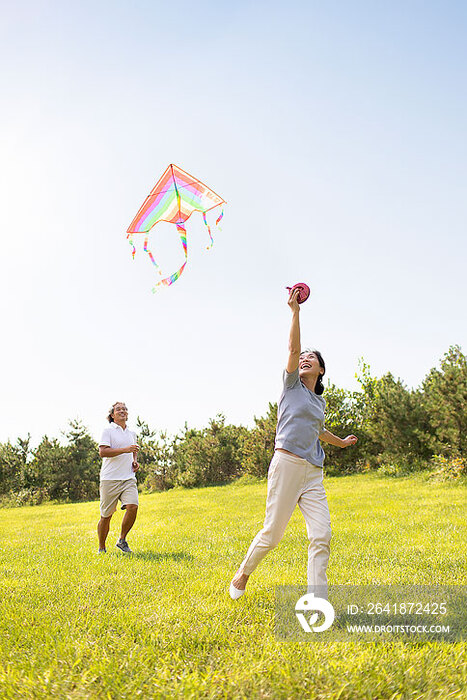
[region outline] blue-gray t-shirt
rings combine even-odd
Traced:
[[[319,435],[324,432],[325,409],[326,403],[323,397],[311,391],[300,381],[298,368],[290,374],[284,370],[283,381],[284,387],[279,401],[277,426],[276,430],[275,447],[284,449],[305,459],[317,467],[323,467],[325,453],[319,441]]]

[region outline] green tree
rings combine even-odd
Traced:
[[[83,500],[91,498],[97,498],[99,493],[99,477],[101,462],[98,452],[98,445],[91,436],[86,427],[78,420],[71,420],[69,423],[69,428],[65,435],[68,441],[68,447],[71,454],[72,475],[69,475],[65,487],[68,493],[69,500]]]
[[[363,440],[358,447],[364,462],[369,466],[376,467],[388,462],[395,462],[406,471],[417,469],[430,458],[430,453],[422,436],[423,427],[426,422],[426,413],[423,405],[420,401],[419,392],[407,388],[401,379],[395,379],[390,372],[379,378],[372,377],[369,366],[360,360],[360,372],[357,376],[362,391],[354,397],[359,407]]]
[[[62,499],[66,499],[68,495],[64,488],[64,480],[67,474],[71,473],[70,454],[68,449],[59,443],[57,439],[50,439],[45,435],[34,452],[34,457],[31,465],[31,469],[33,476],[33,483],[36,488],[43,488],[47,490],[49,497],[54,500]]]
[[[47,436],[43,437],[41,442],[35,451],[31,467],[34,485],[46,488],[51,499],[75,501],[96,498],[98,493],[100,463],[97,445],[81,422],[77,420],[70,420],[69,428],[65,435],[68,441],[68,445],[62,445],[55,439],[50,440]]]
[[[176,484],[188,487],[225,483],[240,475],[241,471],[241,461],[243,441],[246,429],[240,426],[226,425],[224,415],[218,415],[215,419],[211,419],[207,428],[199,430],[185,428],[182,434],[175,438],[173,445],[173,464]]]
[[[138,417],[137,419],[138,439],[138,443],[140,450],[138,454],[138,460],[140,467],[138,474],[138,482],[144,486],[148,491],[157,491],[171,488],[174,484],[173,451],[173,441],[167,433],[162,431],[158,433],[157,431],[151,429],[147,423]]]
[[[31,484],[30,462],[32,454],[30,443],[31,437],[29,433],[25,439],[18,438],[16,444],[12,445],[10,441],[0,445],[0,493],[2,495],[28,488]]]
[[[254,417],[255,427],[251,430],[245,433],[243,446],[242,469],[244,473],[259,477],[266,477],[270,461],[274,452],[274,448],[278,407],[277,403],[269,403],[267,415],[259,418]]]
[[[329,382],[323,395],[326,401],[325,426],[330,432],[340,437],[345,437],[350,434],[354,434],[359,438],[356,445],[345,449],[326,443],[322,443],[326,455],[325,464],[325,469],[328,474],[351,473],[361,468],[362,462],[366,459],[369,443],[368,432],[365,418],[366,402],[359,392],[352,392],[339,388]]]
[[[434,454],[464,458],[467,456],[467,359],[458,345],[453,345],[445,354],[439,369],[433,368],[424,380],[419,398],[425,411],[426,420],[421,437],[433,455]]]

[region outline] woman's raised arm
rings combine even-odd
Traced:
[[[286,369],[289,374],[293,372],[298,368],[301,349],[300,328],[300,322],[299,318],[300,308],[298,301],[299,290],[295,289],[290,292],[288,304],[292,312],[292,320],[289,337],[289,355]]]

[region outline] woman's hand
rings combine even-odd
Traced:
[[[345,448],[355,444],[357,442],[358,438],[354,435],[348,435],[347,437],[343,439],[343,443],[342,447]]]
[[[319,439],[327,443],[338,447],[345,448],[355,444],[358,439],[355,435],[349,435],[343,439],[335,435],[325,428],[322,433],[319,435]]]
[[[288,304],[293,313],[297,312],[301,309],[300,308],[298,303],[299,289],[291,290],[291,291],[289,295]]]

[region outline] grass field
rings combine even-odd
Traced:
[[[136,554],[125,557],[114,548],[122,511],[114,515],[106,556],[98,556],[95,529],[98,518],[98,503],[47,505],[3,510],[0,538],[1,596],[0,613],[0,698],[342,698],[466,698],[467,668],[466,643],[426,642],[409,644],[401,640],[373,644],[361,641],[337,642],[326,645],[279,641],[274,635],[274,585],[305,583],[307,542],[301,513],[295,513],[281,545],[270,554],[251,579],[246,596],[233,603],[226,593],[229,581],[263,519],[266,483],[243,482],[223,487],[173,491],[141,497],[139,518],[128,539]],[[399,479],[379,478],[373,474],[326,479],[333,531],[329,579],[331,583],[388,583],[465,584],[467,567],[465,510],[467,490],[466,484],[429,483],[421,476]]]

